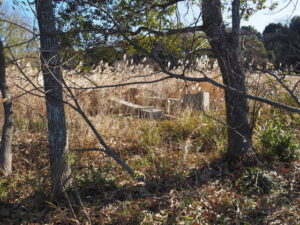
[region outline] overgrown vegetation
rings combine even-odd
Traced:
[[[245,172],[242,176],[242,177],[237,180],[236,184],[240,190],[242,192],[248,194],[269,194],[275,191],[278,187],[278,182],[263,170],[262,170],[258,168],[250,168],[245,171]]]
[[[129,114],[119,106],[105,100],[103,96],[120,95],[125,89],[89,92],[78,95],[84,109],[91,112],[89,117],[113,149],[140,175],[151,179],[157,186],[153,189],[134,180],[119,166],[111,159],[100,151],[85,151],[81,149],[98,147],[98,143],[92,132],[73,110],[66,108],[68,121],[70,148],[78,151],[70,150],[67,159],[73,170],[73,187],[65,193],[66,201],[58,202],[53,200],[50,195],[49,168],[47,154],[47,132],[45,119],[45,107],[42,100],[34,96],[20,98],[15,103],[18,107],[15,116],[17,137],[13,143],[15,160],[13,165],[14,173],[8,178],[0,177],[0,219],[6,223],[63,223],[76,224],[87,223],[90,219],[93,224],[231,224],[238,222],[247,224],[297,224],[300,218],[298,214],[299,196],[297,191],[299,187],[299,160],[296,156],[299,148],[299,115],[292,114],[262,106],[254,131],[254,140],[255,153],[252,152],[244,163],[232,165],[223,159],[226,148],[226,126],[220,122],[226,119],[222,99],[223,93],[208,84],[203,84],[200,88],[210,92],[213,100],[211,111],[207,114],[189,109],[184,110],[178,106],[171,110],[173,117],[160,120],[141,119]],[[179,98],[182,93],[181,88],[188,85],[188,92],[193,92],[193,85],[189,83],[181,83],[174,80],[161,83],[153,87],[160,96]],[[116,75],[108,68],[101,72],[103,81],[123,79],[130,70],[126,69]],[[156,101],[156,105],[166,110],[166,105]],[[279,98],[283,101],[282,97],[273,93],[272,98]],[[146,91],[152,87],[148,86],[140,89]],[[210,75],[216,77],[217,70]],[[149,73],[142,68],[141,73]],[[149,102],[142,100],[142,105]]]
[[[48,21],[54,31],[56,20],[54,14],[61,14],[61,20],[56,25],[64,31],[62,36],[49,34],[47,30],[37,35],[41,40],[48,35],[46,51],[41,52],[41,62],[34,58],[36,44],[29,40],[27,44],[17,45],[13,54],[27,59],[15,59],[6,51],[6,55],[14,65],[8,64],[6,68],[13,97],[15,124],[13,143],[13,173],[3,177],[0,170],[0,224],[105,224],[109,225],[168,224],[284,224],[299,225],[300,188],[300,116],[283,110],[297,111],[300,85],[297,69],[299,42],[299,17],[294,17],[288,27],[274,24],[265,30],[264,37],[251,26],[242,28],[240,33],[226,28],[220,11],[232,10],[232,16],[239,19],[232,9],[240,1],[234,1],[228,5],[208,0],[199,1],[212,11],[202,18],[205,26],[196,26],[193,32],[166,34],[173,29],[181,29],[183,25],[179,20],[173,23],[172,18],[177,13],[176,6],[166,1],[167,7],[160,1],[97,1],[57,0],[56,13],[51,12],[52,1],[36,0],[40,25],[42,20],[46,29]],[[184,103],[184,96],[200,91],[210,92],[210,108],[193,108]],[[162,110],[165,114],[157,120],[144,118],[136,105],[134,110],[113,100],[118,97],[129,102]],[[66,111],[67,129],[62,128],[55,131],[56,138],[48,134],[48,129],[62,125],[55,120],[47,124],[47,119],[57,112],[53,103],[61,103],[61,112]],[[6,36],[5,45],[16,44],[19,35],[30,40],[31,32],[18,33],[18,26],[3,22],[8,31],[0,31]],[[241,1],[242,17],[246,18],[256,11],[265,7],[266,0],[254,1]],[[56,78],[45,93],[49,96],[46,109],[43,88],[43,79],[39,63],[51,70],[43,74],[46,78]],[[254,96],[250,102],[240,94],[215,87],[215,82]],[[62,91],[65,103],[53,101],[51,94],[57,92]],[[49,167],[64,165],[71,168],[72,174],[61,167],[55,173]],[[212,83],[182,80],[187,77],[194,79],[214,79]],[[62,192],[56,196],[53,188],[55,182],[61,185]],[[106,6],[122,29],[117,26],[104,10]],[[124,170],[124,162],[134,171],[132,176]],[[168,79],[166,70],[177,75],[177,79]],[[67,130],[68,134],[65,141],[56,142]],[[234,147],[236,153],[242,153],[238,157],[228,154]],[[248,108],[251,113],[252,127],[248,123]],[[279,41],[277,36],[285,33],[290,34]],[[60,179],[54,179],[56,174],[66,174]],[[147,50],[141,52],[132,42]],[[123,86],[119,84],[129,82],[140,83]],[[292,94],[286,92],[286,85],[290,85]],[[275,108],[261,102],[273,104],[283,107]],[[62,112],[59,117],[64,124],[65,118]],[[137,9],[148,13],[137,15]],[[49,4],[43,8],[45,17],[38,8]],[[218,39],[216,43],[210,45],[208,41]],[[289,52],[288,57],[283,57],[285,50]],[[274,40],[267,41],[268,33]],[[194,17],[196,25],[201,18]],[[122,31],[131,38],[122,37]],[[52,64],[60,55],[62,59]],[[99,4],[97,8],[88,4]],[[155,29],[147,34],[147,29]],[[47,62],[42,61],[51,55]],[[216,24],[210,22],[217,18]],[[104,139],[109,148],[100,139]],[[57,82],[62,77],[64,82]],[[156,82],[163,77],[167,79]],[[69,184],[64,186],[62,180]],[[216,39],[212,33],[218,34]],[[198,1],[188,1],[192,4]],[[141,182],[145,177],[147,182]]]
[[[265,155],[273,160],[290,161],[294,160],[299,159],[300,155],[300,148],[299,143],[296,142],[297,138],[295,138],[295,129],[289,127],[288,121],[285,121],[286,125],[283,128],[283,122],[280,122],[283,118],[275,117],[274,120],[268,121],[266,123],[261,134],[260,139],[262,143],[263,149]],[[283,119],[287,120],[287,118]]]
[[[48,171],[46,152],[46,129],[39,129],[41,125],[26,129],[21,126],[17,127],[20,136],[14,144],[15,154],[14,169],[15,173],[8,179],[0,178],[0,199],[2,206],[0,213],[1,221],[20,223],[61,223],[78,224],[87,222],[89,217],[93,224],[217,224],[233,224],[237,221],[247,224],[295,224],[299,221],[298,208],[299,202],[297,190],[299,186],[299,163],[292,157],[288,162],[272,152],[279,147],[278,142],[292,134],[282,130],[287,127],[294,128],[294,138],[299,137],[298,117],[271,111],[269,115],[278,119],[273,122],[267,121],[263,118],[259,119],[255,134],[258,164],[252,159],[253,163],[244,168],[233,169],[222,159],[226,140],[224,126],[212,119],[207,118],[204,114],[186,110],[179,118],[163,121],[154,121],[114,115],[101,115],[102,124],[98,127],[108,137],[112,138],[110,143],[138,174],[153,178],[157,185],[155,190],[134,181],[118,166],[100,152],[70,152],[69,160],[73,170],[74,188],[65,193],[69,200],[65,202],[52,201],[49,194]],[[94,143],[83,123],[72,117],[75,123],[71,123],[70,143],[71,147],[84,146],[94,147]],[[270,151],[270,160],[265,160],[266,151]],[[271,150],[266,150],[266,143],[271,143]],[[91,138],[90,140],[82,138],[83,135]],[[276,160],[284,160],[284,164]],[[286,121],[291,122],[285,127]],[[97,121],[98,116],[92,117]]]

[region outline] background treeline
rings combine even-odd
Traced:
[[[280,23],[271,23],[265,27],[264,31],[261,33],[252,26],[245,26],[241,27],[241,46],[243,62],[245,67],[258,66],[263,67],[272,66],[276,69],[293,71],[299,73],[300,67],[299,63],[300,59],[300,16],[294,16],[287,25]],[[81,62],[83,62],[83,68],[88,70],[98,65],[100,61],[106,62],[112,65],[117,61],[122,60],[124,53],[136,63],[140,63],[146,55],[137,49],[127,41],[120,38],[116,38],[112,41],[104,41],[101,43],[90,43],[87,45],[74,45],[82,37],[72,34],[63,35],[62,47],[61,54],[68,58],[73,57],[69,64],[70,68],[74,68]],[[172,54],[162,56],[166,62],[170,62],[174,68],[178,65],[177,59],[187,58],[192,61],[204,55],[214,58],[207,40],[203,34],[199,33],[194,35],[182,34],[170,35],[166,37],[160,36],[152,36],[138,35],[133,38],[134,42],[146,49],[150,51],[155,43],[162,43],[164,47],[165,52],[171,52]],[[194,52],[188,58],[186,54],[192,46],[198,46],[202,44],[202,48]]]
[[[72,11],[72,4],[67,9],[61,6],[56,9],[59,16],[59,28],[62,32],[61,36],[60,51],[61,57],[68,62],[65,69],[74,69],[82,62],[82,70],[89,70],[103,62],[112,65],[117,61],[123,59],[124,53],[135,63],[141,63],[144,58],[148,55],[143,53],[113,30],[108,28],[107,19],[103,19],[104,23],[100,27],[100,23],[94,24],[93,18],[78,16],[76,10]],[[300,67],[300,16],[294,16],[288,24],[276,23],[271,23],[265,27],[264,31],[261,33],[252,26],[241,26],[241,48],[244,67],[259,66],[261,67],[272,66],[276,69],[299,73]],[[187,59],[192,61],[204,55],[208,55],[211,58],[215,58],[213,53],[210,49],[208,41],[203,32],[199,32],[192,34],[177,34],[165,36],[154,35],[145,35],[142,33],[135,35],[132,41],[150,52],[153,47],[156,43],[162,44],[164,49],[164,54],[162,57],[166,64],[170,62],[172,68],[178,66],[178,59]],[[22,58],[24,54],[34,56],[38,49],[38,44],[33,41],[27,42],[34,36],[22,28],[16,25],[2,21],[1,24],[1,33],[3,34],[4,44],[10,46],[19,45],[12,48],[14,55],[18,55],[18,58]],[[182,24],[173,24],[166,18],[159,18],[158,15],[152,15],[153,19],[151,25],[153,29],[160,27],[162,23],[171,29],[182,26]],[[0,12],[6,16],[7,20],[26,27],[26,22],[16,11],[13,15],[3,9]],[[137,21],[133,24],[129,21],[133,18],[124,18],[124,23],[128,23],[125,27],[141,25],[145,25],[143,20]],[[197,49],[190,55],[190,51],[195,46],[201,46],[201,48]],[[168,14],[174,14],[173,9],[169,9]],[[13,60],[8,58],[8,62]]]
[[[264,45],[268,52],[268,59],[273,63],[276,68],[282,69],[287,67],[291,67],[299,73],[300,67],[300,63],[299,65],[300,59],[300,16],[293,17],[288,25],[286,25],[279,23],[272,23],[268,25],[265,29],[263,33],[263,37]]]

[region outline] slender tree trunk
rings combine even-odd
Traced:
[[[239,29],[240,25],[239,10],[239,0],[232,1],[232,17],[233,19],[231,32],[226,31],[223,21],[221,9],[221,0],[203,0],[202,3],[204,29],[213,50],[215,51],[220,68],[224,84],[242,92],[246,92],[245,83],[245,75],[242,70],[239,58]],[[248,110],[247,99],[233,92],[226,90],[225,93],[226,115],[228,127],[228,157],[232,159],[238,159],[251,149],[252,145],[251,136],[251,130],[248,119]]]
[[[3,170],[4,175],[9,175],[12,171],[12,153],[11,149],[12,145],[12,140],[14,121],[13,114],[11,97],[10,96],[9,89],[6,83],[5,62],[4,50],[2,41],[0,39],[0,87],[3,101],[4,115],[4,122],[2,132],[2,136],[0,146],[0,166]]]
[[[49,151],[49,155],[51,170],[53,196],[59,196],[71,183],[71,170],[67,162],[67,154],[68,144],[67,135],[65,114],[63,100],[63,93],[61,84],[62,76],[59,65],[60,61],[58,54],[58,49],[59,45],[58,39],[55,34],[56,32],[54,10],[52,0],[36,0],[36,8],[40,33],[41,55],[41,60],[44,83],[44,87],[46,94],[46,105],[48,121]]]

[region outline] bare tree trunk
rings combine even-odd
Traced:
[[[239,59],[239,29],[240,25],[239,10],[239,0],[234,0],[232,3],[232,32],[226,31],[223,21],[221,9],[221,0],[203,0],[202,3],[204,29],[213,50],[215,51],[220,68],[224,84],[237,90],[244,93],[246,92],[245,83],[245,76],[241,68],[241,65]],[[226,90],[225,91],[225,99],[228,130],[228,157],[232,159],[238,158],[242,156],[251,149],[252,145],[251,136],[251,130],[248,119],[248,107],[246,98],[236,93]]]
[[[8,175],[11,174],[12,170],[12,150],[11,152],[13,130],[14,122],[13,114],[11,97],[10,96],[9,89],[6,83],[5,62],[4,50],[2,41],[0,39],[0,87],[3,101],[4,115],[4,122],[2,131],[2,135],[0,147],[0,166],[3,170],[4,175]]]
[[[49,150],[49,155],[51,170],[53,196],[59,196],[64,190],[70,186],[71,182],[71,170],[67,162],[67,154],[68,144],[67,135],[65,114],[63,100],[63,93],[61,84],[62,76],[59,65],[60,61],[58,54],[58,49],[59,45],[58,39],[55,34],[56,32],[54,10],[52,0],[36,0],[36,9],[40,32],[41,54],[41,60],[44,83],[44,87],[46,94],[46,103],[48,122]]]

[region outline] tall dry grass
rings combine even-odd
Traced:
[[[191,217],[196,224],[217,224],[231,218],[230,223],[237,220],[236,207],[242,209],[239,216],[251,223],[260,223],[260,217],[253,222],[253,204],[257,205],[256,210],[269,210],[271,199],[273,215],[283,213],[277,195],[255,196],[244,195],[236,191],[236,181],[242,174],[229,173],[227,164],[219,161],[226,147],[226,126],[213,119],[225,120],[224,109],[223,91],[205,83],[197,84],[173,79],[150,85],[137,85],[115,88],[91,90],[74,90],[80,103],[97,129],[103,136],[108,144],[139,174],[155,180],[160,188],[152,192],[129,177],[125,171],[101,152],[81,152],[69,151],[68,160],[72,167],[74,183],[82,199],[85,208],[92,220],[102,224],[164,224],[178,212],[181,216],[174,222],[191,223]],[[79,206],[61,205],[52,202],[47,194],[50,190],[49,177],[49,164],[47,158],[47,129],[44,99],[33,95],[43,93],[34,92],[13,100],[17,124],[14,139],[14,172],[8,181],[0,178],[0,200],[6,202],[9,209],[17,223],[60,223],[83,224],[86,220]],[[177,109],[172,120],[148,120],[126,115],[119,106],[109,101],[109,97],[113,96],[134,101],[139,104],[156,106],[166,110],[164,103],[156,99],[148,100],[154,96],[179,98],[186,93],[194,93],[200,90],[210,92],[213,107],[208,116],[200,112]],[[99,85],[125,82],[155,79],[164,75],[159,72],[147,77],[153,71],[148,67],[129,65],[124,68],[98,68],[84,75]],[[66,111],[70,148],[91,148],[100,147],[98,141],[78,113],[66,106]],[[14,97],[32,89],[31,85],[25,79],[15,68],[9,68],[9,83]],[[280,89],[273,82],[259,83],[254,75],[248,83],[251,88],[251,93],[275,97]],[[63,71],[65,79],[71,87],[88,87],[93,83],[74,71]],[[24,68],[34,84],[42,87],[42,75],[25,63]],[[289,178],[281,183],[285,185],[295,182],[293,169],[285,169],[283,174],[280,167],[276,172]],[[297,213],[297,198],[288,200],[296,207],[287,207],[286,212],[289,216]],[[290,121],[287,128],[296,127],[300,133],[296,118],[287,117]],[[271,114],[261,115],[259,120],[260,126],[270,120]],[[220,78],[219,70],[207,70],[208,76]],[[254,132],[254,145],[259,147],[259,134]],[[290,189],[286,187],[287,193],[283,196],[290,196]],[[189,71],[190,75],[201,76],[195,72]],[[262,111],[267,113],[272,110],[266,107]],[[165,202],[170,202],[169,206],[161,207]],[[65,91],[65,100],[70,100]],[[41,215],[36,222],[35,215]],[[297,220],[295,215],[290,221]],[[262,215],[263,219],[270,218]]]
[[[94,70],[84,73],[80,73],[81,68],[79,67],[74,70],[62,70],[63,74],[66,81],[77,97],[83,109],[91,119],[96,126],[107,139],[110,144],[114,143],[114,139],[122,136],[122,142],[127,143],[137,138],[134,129],[128,129],[128,126],[136,126],[141,122],[133,123],[134,118],[126,117],[118,104],[110,101],[110,97],[117,97],[132,102],[143,105],[153,105],[161,109],[166,113],[179,117],[183,116],[180,102],[174,102],[171,110],[166,102],[158,99],[163,98],[181,99],[184,94],[202,91],[209,92],[211,101],[211,112],[216,113],[216,118],[219,115],[224,115],[224,91],[206,82],[200,83],[184,81],[177,79],[170,79],[162,81],[158,83],[133,85],[128,86],[105,88],[95,88],[105,85],[116,85],[124,83],[156,80],[165,76],[164,74],[155,70],[149,65],[140,64],[136,65],[129,61],[125,61],[121,65],[114,67],[102,62]],[[21,62],[20,66],[27,77],[26,77],[15,67],[8,68],[7,72],[11,89],[12,96],[22,96],[14,99],[14,106],[17,125],[17,129],[22,131],[39,130],[46,131],[46,112],[44,99],[35,95],[43,95],[43,81],[41,72],[31,63]],[[97,141],[91,131],[77,113],[69,107],[66,106],[66,110],[71,146],[79,146],[94,147],[98,145]],[[249,93],[273,98],[282,90],[274,80],[269,76],[265,74],[247,74],[247,84],[249,88]],[[215,66],[210,69],[206,60],[198,60],[197,68],[204,70],[206,75],[221,82],[221,77],[219,69]],[[193,70],[188,70],[186,75],[196,77],[202,77],[202,74]],[[72,101],[65,90],[65,100],[72,103]],[[177,68],[173,72],[178,74],[182,72],[182,68]],[[258,107],[252,101],[249,106]],[[40,90],[34,90],[34,84]],[[27,91],[32,91],[27,94],[23,94]],[[124,137],[130,137],[130,141]]]

